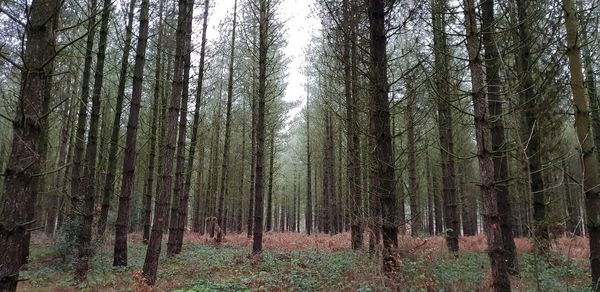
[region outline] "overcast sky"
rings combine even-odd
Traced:
[[[287,87],[285,93],[284,100],[289,101],[294,101],[299,99],[304,100],[305,96],[304,84],[306,79],[303,73],[303,68],[305,65],[304,51],[310,40],[312,34],[320,29],[320,24],[318,19],[312,12],[313,0],[282,0],[278,11],[286,25],[286,37],[288,44],[285,49],[285,53],[291,61],[288,67]],[[217,27],[220,21],[233,12],[234,0],[215,0],[209,19],[209,29],[207,36],[209,42],[214,41],[218,38],[218,34]],[[301,106],[290,111],[288,118],[292,118],[301,111]],[[238,7],[239,5],[242,0],[238,0]]]

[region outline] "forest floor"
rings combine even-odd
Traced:
[[[251,242],[245,235],[227,235],[225,243],[216,246],[210,237],[190,234],[186,235],[182,253],[172,258],[161,255],[157,285],[152,289],[142,284],[141,274],[146,248],[138,234],[130,235],[129,266],[124,268],[112,268],[112,239],[107,239],[105,244],[98,249],[93,261],[87,282],[78,284],[73,281],[69,261],[60,255],[60,245],[42,236],[34,236],[31,247],[30,262],[24,267],[21,277],[27,279],[19,284],[19,291],[174,291],[229,291],[252,290],[275,291],[432,291],[488,291],[490,286],[489,263],[485,250],[485,237],[480,236],[460,238],[461,251],[458,258],[448,254],[443,237],[412,238],[403,236],[399,238],[401,252],[400,267],[393,280],[387,280],[380,272],[380,260],[369,257],[368,252],[354,252],[349,248],[350,234],[308,236],[294,233],[266,233],[264,239],[264,251],[260,258],[250,256]],[[520,276],[511,278],[513,291],[589,291],[591,279],[588,262],[589,252],[587,239],[579,237],[554,239],[552,253],[543,259],[533,255],[530,243],[525,239],[517,239],[516,243],[519,253]]]

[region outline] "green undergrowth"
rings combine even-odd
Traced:
[[[193,244],[186,244],[181,255],[171,258],[161,255],[157,290],[171,291],[332,291],[489,291],[489,263],[486,253],[465,252],[456,257],[449,255],[404,258],[400,260],[398,269],[391,280],[380,274],[380,261],[369,258],[367,253],[347,250],[333,252],[313,250],[286,252],[265,251],[260,257],[250,257],[248,248],[236,247],[221,247]],[[61,259],[50,246],[33,246],[29,262],[20,276],[28,280],[19,285],[20,290],[33,291],[63,290],[67,288],[87,291],[98,290],[131,291],[139,282],[134,275],[142,269],[146,247],[136,243],[129,248],[129,266],[124,268],[112,268],[112,250],[109,246],[99,250],[94,258],[87,282],[78,284],[72,280],[71,267],[68,260]],[[521,276],[511,278],[514,291],[589,291],[590,278],[587,261],[567,259],[559,256],[552,256],[542,259],[526,254],[519,257]]]

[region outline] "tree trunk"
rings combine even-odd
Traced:
[[[85,142],[87,115],[87,109],[89,98],[89,87],[91,75],[91,69],[93,58],[93,51],[96,28],[97,0],[90,0],[89,4],[90,10],[90,15],[88,20],[87,33],[86,48],[82,78],[81,99],[79,105],[75,140],[71,172],[71,184],[70,211],[66,231],[66,241],[71,244],[77,235],[77,223],[80,203],[82,194],[83,168],[83,158],[85,150]]]
[[[237,0],[234,1],[233,22],[231,40],[228,78],[227,93],[226,118],[225,129],[225,135],[221,177],[221,186],[219,194],[218,205],[217,222],[219,226],[225,227],[224,222],[224,216],[223,212],[224,206],[224,199],[228,191],[228,178],[229,174],[228,172],[231,137],[231,128],[233,93],[233,77],[234,71],[235,49],[237,14]],[[217,241],[218,243],[222,242],[223,233],[219,232],[217,236]]]
[[[407,131],[408,172],[409,180],[409,187],[410,209],[411,215],[410,219],[411,231],[411,236],[417,237],[421,231],[422,224],[420,210],[419,212],[418,193],[418,186],[416,154],[416,140],[417,138],[415,120],[415,116],[416,99],[414,90],[407,84],[407,104],[406,109]]]
[[[337,207],[335,171],[335,162],[334,141],[332,125],[332,115],[331,110],[327,116],[327,137],[326,150],[328,154],[328,159],[325,161],[329,170],[328,175],[328,188],[329,186],[328,195],[329,195],[328,200],[329,230],[332,235],[336,233],[337,219],[338,210]]]
[[[358,51],[357,37],[358,23],[358,18],[356,15],[356,10],[352,7],[353,11],[351,25],[351,36],[352,40],[350,48],[351,62],[351,93],[350,97],[352,98],[350,102],[346,101],[351,110],[352,121],[348,120],[348,125],[353,127],[352,137],[348,143],[348,151],[350,151],[350,145],[352,145],[352,155],[348,157],[347,161],[349,164],[352,160],[352,175],[349,174],[348,181],[350,194],[353,198],[351,210],[353,216],[352,221],[355,236],[352,237],[354,242],[359,244],[359,248],[363,246],[364,234],[363,190],[363,182],[361,178],[363,173],[369,173],[361,170],[361,147],[359,127],[360,120],[359,117],[359,88],[360,90],[358,66],[360,57]],[[401,214],[400,219],[404,222],[403,211],[403,203],[400,207]]]
[[[158,124],[160,119],[158,110],[160,105],[162,83],[163,67],[162,52],[163,54],[162,43],[163,32],[162,27],[162,19],[163,15],[164,1],[160,1],[159,12],[158,18],[159,22],[155,67],[155,81],[153,89],[153,98],[150,139],[149,162],[146,184],[144,188],[144,192],[143,207],[144,211],[143,220],[143,243],[147,244],[150,236],[152,205],[152,197],[154,189],[155,166],[156,160],[156,151]]]
[[[352,29],[352,40],[346,38],[344,49],[344,86],[346,109],[346,127],[347,155],[346,163],[348,191],[350,198],[350,214],[351,234],[351,245],[354,250],[363,248],[363,226],[361,210],[362,195],[361,192],[360,139],[358,133],[358,98],[357,89],[358,85],[353,75],[355,74],[350,58],[355,59],[355,52],[350,56],[351,52],[348,48],[352,49],[355,45],[354,29]],[[350,13],[349,8],[346,6],[345,13],[347,18]],[[347,5],[348,0],[343,1]]]
[[[306,102],[306,110],[306,145],[307,163],[306,168],[307,172],[306,181],[307,186],[306,193],[306,201],[305,222],[305,226],[307,235],[311,235],[313,223],[312,198],[312,190],[311,181],[312,177],[311,172],[311,160],[310,137],[310,97],[308,89],[308,82],[306,88],[306,95],[307,93]]]
[[[94,206],[94,202],[96,191],[96,169],[97,153],[101,103],[101,97],[104,79],[104,70],[105,56],[107,44],[108,26],[112,6],[110,0],[103,1],[103,8],[102,12],[96,66],[92,96],[92,104],[88,137],[86,145],[84,164],[84,171],[81,189],[83,199],[81,203],[79,212],[81,218],[78,224],[77,254],[77,258],[75,262],[74,275],[76,281],[81,282],[86,280],[90,262],[93,255],[93,247],[91,243],[93,218],[95,210]]]
[[[191,43],[193,12],[193,1],[188,2],[188,14],[186,18],[184,62],[183,79],[180,106],[180,111],[177,146],[175,176],[169,225],[169,232],[167,250],[167,255],[172,256],[179,253],[181,244],[177,241],[179,240],[178,231],[180,220],[185,223],[180,216],[184,201],[187,206],[187,200],[183,198],[184,186],[185,181],[184,174],[186,172],[185,165],[185,144],[187,136],[187,119],[188,111],[189,89],[192,43]],[[183,238],[183,229],[182,234],[181,238]]]
[[[148,285],[153,285],[156,281],[157,272],[164,226],[169,204],[169,194],[171,190],[172,181],[173,161],[177,136],[177,124],[183,84],[184,58],[186,43],[187,17],[191,14],[189,2],[193,2],[193,0],[178,0],[178,16],[176,34],[175,60],[174,65],[173,81],[167,118],[164,122],[166,123],[166,132],[164,146],[161,150],[160,160],[161,170],[157,186],[157,197],[155,201],[155,214],[153,222],[152,230],[145,259],[143,270],[145,281]]]
[[[273,126],[270,132],[270,147],[269,170],[268,194],[267,203],[266,226],[267,232],[272,230],[273,214],[273,186],[274,164],[274,155],[275,151],[274,149],[275,145],[274,140],[275,142],[275,130]]]
[[[244,198],[243,194],[244,194],[245,183],[246,163],[246,101],[244,98],[242,108],[242,132],[241,159],[240,176],[239,195],[240,201],[239,199],[238,222],[238,228],[237,233],[240,234],[242,233],[243,225],[243,209],[244,205],[243,202]]]
[[[435,83],[437,95],[438,119],[438,124],[440,147],[440,155],[442,170],[442,187],[444,207],[444,220],[446,224],[445,237],[448,250],[456,253],[459,249],[458,237],[460,234],[460,227],[456,189],[456,176],[454,156],[453,127],[453,121],[450,101],[447,97],[450,93],[449,76],[448,72],[447,39],[445,31],[446,22],[445,17],[447,1],[443,0],[436,0],[433,10],[435,59],[436,74]]]
[[[373,186],[373,182],[372,182],[366,186],[369,188],[368,193],[369,227],[369,255],[372,256],[378,255],[380,251],[379,247],[381,243],[381,229],[382,225],[381,210],[381,205],[378,194],[372,191]],[[365,152],[369,153],[367,149],[374,149],[375,140],[371,137],[368,137],[368,144],[365,145]],[[369,157],[367,164],[365,165],[365,169],[369,169],[369,164],[373,163],[373,158],[364,154],[365,157]],[[368,178],[372,178],[372,171],[369,171]]]
[[[252,254],[262,253],[263,218],[264,168],[265,120],[266,79],[267,75],[268,31],[269,23],[268,6],[270,2],[263,0],[259,0],[259,52],[258,100],[256,134],[256,161],[255,194],[253,237],[253,247]]]
[[[336,158],[337,163],[336,182],[337,189],[336,192],[336,222],[337,220],[336,229],[336,233],[340,233],[345,231],[344,218],[345,220],[346,209],[344,205],[344,201],[347,196],[344,188],[342,171],[343,167],[342,143],[343,140],[342,135],[342,131],[338,131],[337,143],[337,152],[338,154]],[[340,123],[340,129],[342,126],[340,121]]]
[[[471,73],[472,93],[474,112],[474,119],[476,131],[477,150],[480,172],[480,182],[483,222],[487,240],[489,258],[491,263],[492,283],[494,291],[510,291],[510,283],[505,258],[505,254],[495,187],[494,164],[492,155],[491,130],[484,88],[484,72],[480,55],[480,44],[476,20],[476,8],[473,0],[464,0],[465,25],[467,33],[466,43],[469,60],[469,68]]]
[[[250,179],[250,183],[248,197],[249,204],[248,207],[247,230],[247,237],[249,238],[253,235],[254,203],[254,191],[256,176],[255,178],[256,172],[255,166],[256,162],[256,152],[255,154],[256,144],[256,98],[254,94],[254,77],[253,79],[253,87],[251,101],[251,158]]]
[[[332,178],[331,172],[333,172],[331,160],[332,160],[330,149],[331,140],[330,139],[330,124],[331,114],[329,108],[325,112],[325,136],[323,142],[323,151],[322,168],[323,172],[322,183],[322,194],[321,198],[322,206],[320,214],[322,219],[321,221],[322,229],[321,229],[323,233],[330,234],[331,230],[333,213],[332,203],[333,191],[331,178]]]
[[[144,68],[146,60],[146,52],[149,26],[148,22],[149,8],[149,0],[142,0],[140,14],[138,38],[135,61],[131,100],[126,137],[126,143],[124,155],[122,183],[121,186],[121,194],[119,198],[118,212],[116,222],[114,253],[113,266],[127,266],[127,238],[129,226],[129,205],[130,197],[133,191],[135,169],[137,134],[137,129],[139,122],[140,105],[142,96]]]
[[[40,0],[32,3],[28,8],[28,19],[25,29],[25,37],[24,51],[22,57],[23,65],[21,71],[21,86],[19,94],[19,100],[13,125],[13,136],[11,152],[4,173],[4,189],[0,209],[0,278],[0,291],[16,291],[20,269],[27,260],[31,226],[34,222],[35,203],[39,189],[41,168],[44,163],[44,147],[47,143],[48,136],[42,133],[47,130],[47,118],[41,118],[48,112],[52,89],[52,76],[54,72],[54,66],[52,60],[56,53],[56,37],[55,32],[58,22],[58,15],[61,8],[60,1],[50,0]]]
[[[332,234],[337,234],[339,225],[339,215],[341,211],[341,204],[339,200],[340,194],[336,185],[336,165],[335,144],[333,130],[333,125],[332,116],[330,113],[329,120],[329,154],[330,158],[329,162],[330,166],[330,170],[331,205],[331,214],[332,218],[331,223],[331,228]]]
[[[503,112],[502,107],[503,100],[501,90],[502,86],[499,73],[500,64],[501,60],[497,50],[495,37],[494,0],[486,0],[481,3],[482,23],[482,40],[485,51],[485,60],[487,92],[491,131],[492,155],[494,166],[494,187],[496,191],[497,207],[503,240],[505,259],[510,273],[516,274],[518,269],[516,250],[512,229],[512,212],[508,182],[508,163],[504,125],[502,116]],[[543,185],[540,180],[541,190]]]
[[[439,193],[440,187],[437,172],[434,171],[432,175],[433,192],[434,192],[433,196],[433,200],[435,216],[435,223],[436,235],[442,234],[444,229],[443,214],[443,202],[442,198]]]
[[[428,228],[428,232],[430,236],[434,236],[434,219],[433,210],[434,208],[433,203],[433,199],[434,193],[431,172],[431,167],[430,162],[429,153],[427,153],[426,160],[426,171],[427,187],[428,185],[427,192],[427,210]]]
[[[388,273],[395,271],[397,264],[395,255],[398,244],[397,237],[398,229],[396,224],[397,208],[395,193],[395,180],[391,142],[390,121],[390,113],[388,95],[389,86],[387,76],[386,34],[385,21],[386,16],[385,9],[385,0],[370,0],[368,6],[370,38],[370,92],[371,102],[370,125],[370,133],[373,137],[375,147],[372,153],[372,161],[374,165],[371,176],[371,192],[377,195],[381,205],[383,245],[383,272]]]
[[[591,45],[586,26],[584,25],[581,29],[581,38],[584,45],[581,47],[585,72],[585,81],[591,112],[591,124],[594,136],[594,145],[600,145],[600,103],[598,99],[599,98],[597,90],[595,73],[594,68],[594,62]],[[582,3],[583,4],[581,0],[577,2],[583,11]],[[600,155],[597,154],[598,159],[600,160]]]
[[[600,278],[600,196],[596,188],[600,181],[598,174],[598,166],[597,153],[594,149],[594,141],[588,137],[592,137],[589,101],[584,82],[582,61],[580,48],[578,44],[579,35],[578,30],[579,26],[575,6],[572,0],[563,0],[562,2],[565,13],[565,25],[567,36],[567,54],[569,61],[569,65],[571,78],[570,83],[575,111],[575,127],[581,148],[583,171],[583,185],[585,192],[585,202],[587,217],[587,227],[589,235],[590,247],[590,262],[591,266],[592,282],[596,289]]]
[[[98,152],[95,183],[98,186],[103,186],[106,180],[107,166],[108,160],[107,162],[104,154],[108,152],[109,140],[109,121],[112,121],[112,118],[108,110],[108,104],[110,102],[107,98],[107,102],[102,104],[102,107],[100,113],[101,120],[100,121],[100,128]],[[102,198],[102,187],[97,187],[95,195],[95,202],[101,202]],[[101,237],[98,234],[97,236],[100,240]],[[95,228],[98,228],[97,222]]]
[[[287,232],[285,231],[289,229],[286,228],[285,215],[286,217],[286,207],[285,203],[281,203],[280,208],[279,224],[280,226],[279,231],[282,232]]]
[[[181,253],[183,243],[183,239],[187,222],[189,199],[189,191],[190,191],[193,162],[195,158],[195,150],[191,151],[196,145],[190,147],[190,155],[188,155],[188,161],[187,168],[183,166],[184,152],[180,153],[182,163],[181,167],[184,169],[180,171],[185,173],[185,179],[182,173],[181,179],[185,180],[181,182],[183,184],[180,196],[179,206],[175,232],[174,236],[175,252],[177,254]],[[189,94],[189,87],[191,60],[192,45],[191,41],[192,23],[192,16],[188,21],[188,51],[186,57],[185,64],[184,79],[186,83],[184,85],[184,94]],[[199,110],[200,105],[202,99],[196,96],[196,103],[194,113],[194,123],[199,122],[196,113]],[[195,125],[196,134],[192,133],[193,140],[190,142],[196,144],[197,136],[197,125]],[[189,97],[185,97],[186,104]],[[187,105],[185,113],[187,116]],[[198,177],[201,178],[201,174],[199,173]],[[202,171],[200,167],[198,171]],[[183,151],[186,149],[183,146]]]
[[[165,47],[169,49],[163,53],[161,60],[167,60],[166,70],[161,79],[162,84],[161,101],[160,110],[161,108],[160,119],[160,125],[158,146],[159,156],[166,144],[166,136],[168,125],[168,121],[169,95],[172,89],[168,88],[170,81],[169,76],[173,69],[174,58],[169,57],[175,54],[174,53],[171,47]],[[163,173],[163,164],[160,163],[160,157],[157,166],[157,180],[156,191],[158,197],[158,182],[160,179],[160,174]],[[164,224],[163,234],[169,229],[166,221]],[[156,203],[158,198],[155,198],[154,205],[156,211]],[[164,23],[161,22],[161,30]],[[165,215],[168,216],[168,208]],[[172,41],[170,37],[168,41]],[[171,189],[168,194],[170,196]],[[164,218],[168,220],[168,217]],[[169,205],[169,200],[167,205]]]
[[[98,236],[103,236],[106,228],[106,223],[113,193],[117,166],[117,156],[121,124],[121,118],[123,107],[123,102],[125,95],[125,89],[127,77],[127,70],[129,66],[129,58],[131,47],[133,20],[134,16],[135,0],[129,0],[128,17],[125,36],[125,43],[121,63],[117,92],[117,96],[111,134],[108,158],[109,163],[102,193],[102,204],[100,216],[98,220],[98,228],[97,230]]]

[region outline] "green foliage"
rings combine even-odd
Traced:
[[[442,260],[436,261],[437,263],[432,269],[434,277],[443,287],[452,287],[457,285],[460,283],[484,283],[487,276],[487,268],[489,265],[489,260],[485,254],[477,253],[463,253],[457,258],[453,256],[448,256]]]
[[[527,254],[522,257],[521,262],[522,276],[533,279],[535,286],[539,285],[539,289],[543,291],[591,291],[591,278],[589,272],[589,268],[586,262],[577,262],[577,260],[569,259],[557,255],[551,254],[543,258],[533,255]]]
[[[231,290],[240,291],[250,291],[246,288],[241,288],[229,283],[229,284],[216,283],[208,281],[199,281],[191,289],[187,289],[176,290],[174,291],[185,292],[201,292],[224,291],[233,291]]]
[[[161,269],[158,277],[167,278],[175,276],[185,276],[186,285],[192,286],[192,291],[206,291],[239,290],[259,288],[270,289],[279,288],[301,291],[325,289],[327,287],[332,287],[344,288],[344,274],[357,266],[360,261],[364,259],[362,254],[357,254],[350,251],[331,253],[322,253],[314,251],[303,251],[288,253],[271,252],[267,251],[262,254],[260,260],[249,257],[247,249],[235,247],[224,247],[217,250],[213,247],[194,245],[188,247],[189,252],[182,256],[167,260],[176,267],[187,267],[183,269]]]
[[[450,255],[401,258],[394,281],[389,284],[381,273],[380,259],[368,257],[366,253],[347,250],[332,252],[324,252],[313,249],[290,252],[265,251],[259,258],[250,256],[247,247],[218,247],[195,244],[186,244],[181,255],[170,258],[162,255],[158,277],[159,289],[171,291],[239,291],[258,290],[313,291],[379,291],[387,289],[391,291],[469,291],[487,289],[489,262],[486,253],[463,252],[457,257]],[[78,284],[72,280],[72,266],[67,262],[56,261],[58,254],[54,248],[46,246],[32,248],[28,269],[21,276],[28,279],[27,283],[31,288],[58,289],[73,287],[79,290],[95,290],[114,289],[126,291],[138,283],[132,273],[142,269],[146,247],[138,243],[129,246],[129,267],[112,268],[112,248],[108,246],[100,249],[92,261],[88,281]],[[551,256],[543,260],[527,254],[520,256],[521,277],[513,280],[514,289],[520,291],[535,291],[538,287],[543,291],[589,291],[590,278],[587,262],[583,260],[573,260],[558,256]]]
[[[48,281],[54,277],[59,271],[53,267],[43,267],[37,270],[27,271],[23,271],[19,274],[21,279],[28,279],[28,283],[32,286],[37,287],[42,287],[48,284]]]
[[[108,247],[98,248],[97,253],[91,262],[90,271],[86,282],[80,283],[76,283],[72,276],[73,265],[70,261],[64,259],[72,254],[72,252],[65,253],[64,248],[69,245],[64,239],[64,235],[60,234],[55,242],[54,246],[32,247],[30,258],[30,268],[21,273],[21,278],[28,279],[27,284],[34,288],[69,287],[74,287],[80,290],[93,290],[99,287],[108,287],[129,286],[134,284],[134,280],[131,276],[131,272],[135,270],[141,270],[144,258],[145,246],[139,245],[131,245],[129,249],[130,258],[128,267],[112,267],[112,248]]]
[[[461,253],[458,258],[452,255],[447,255],[436,257],[427,256],[415,259],[407,258],[401,258],[396,275],[401,279],[398,282],[396,289],[403,291],[419,291],[422,289],[440,289],[449,288],[463,290],[476,290],[481,288],[487,277],[487,269],[489,263],[485,254],[473,253]]]

